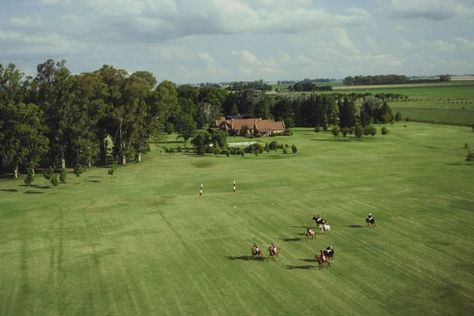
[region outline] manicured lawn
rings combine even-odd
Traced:
[[[107,168],[95,168],[85,171],[78,184],[70,173],[68,184],[60,186],[56,194],[39,175],[28,193],[21,180],[0,180],[0,315],[133,315],[137,314],[170,315],[182,314],[201,315],[350,315],[470,315],[474,307],[474,165],[464,162],[467,151],[463,147],[466,142],[474,146],[474,134],[470,128],[412,123],[387,125],[391,133],[373,137],[360,140],[336,138],[328,133],[316,133],[308,129],[295,129],[295,136],[267,138],[299,147],[296,155],[279,153],[239,156],[199,157],[184,153],[160,153],[156,146],[141,163],[118,169],[115,177],[107,176]],[[329,221],[332,230],[309,241],[303,239],[304,228],[318,212]],[[248,260],[249,250],[253,242],[266,249],[273,241],[283,252],[278,260]],[[320,270],[312,260],[316,252],[330,245],[334,246],[336,255],[333,267]],[[377,220],[377,228],[364,227],[364,219],[371,211]],[[204,196],[198,197],[200,183],[204,183]],[[235,177],[238,191],[232,194],[232,181]]]

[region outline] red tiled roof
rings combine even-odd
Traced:
[[[277,131],[282,132],[286,129],[285,128],[284,122],[280,121],[274,122],[276,121],[270,120],[261,120],[256,123],[256,130],[261,133],[269,133]]]

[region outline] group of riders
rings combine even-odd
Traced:
[[[252,247],[251,248],[252,258],[263,258],[263,253],[261,249],[254,243]],[[268,248],[269,256],[272,257],[278,256],[278,250],[274,243],[272,243]]]
[[[319,257],[317,254],[314,259],[321,265],[325,263],[329,264],[334,258],[334,249],[332,246],[328,246],[325,250],[320,250]],[[316,223],[322,232],[328,230],[328,226],[327,221],[320,217],[319,214],[312,218]],[[251,249],[252,258],[263,258],[263,253],[261,249],[254,243]],[[268,248],[269,256],[274,257],[278,256],[278,249],[273,242]],[[366,219],[366,225],[375,226],[375,219],[371,213],[369,213]],[[305,233],[305,238],[314,237],[315,234],[313,230],[308,226]]]

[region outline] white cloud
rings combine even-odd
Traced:
[[[382,9],[390,15],[394,17],[405,18],[422,18],[430,20],[445,20],[455,18],[470,18],[474,17],[474,7],[472,1],[464,0],[451,0],[447,1],[443,0],[390,0],[382,2]]]
[[[474,40],[467,39],[462,37],[457,37],[456,40],[456,42],[460,44],[460,46],[470,49],[474,49]]]
[[[2,53],[22,55],[44,55],[59,56],[72,55],[78,53],[83,49],[83,45],[76,41],[68,38],[56,33],[51,33],[43,35],[31,35],[15,31],[0,31],[0,44],[3,48]]]
[[[409,49],[413,47],[413,44],[409,41],[405,39],[401,38],[400,41],[400,47],[404,49]]]
[[[443,51],[452,51],[456,50],[456,46],[454,44],[441,40],[435,40],[437,41],[428,42],[428,45],[430,45],[434,48]]]

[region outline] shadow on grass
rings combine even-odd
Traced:
[[[7,192],[18,192],[18,190],[16,189],[0,189],[0,191]]]
[[[471,162],[465,162],[463,163],[448,163],[445,165],[452,166],[465,166],[469,165],[474,166],[474,164]]]
[[[305,258],[303,259],[298,259],[299,261],[310,262],[314,263],[316,261],[313,259]]]
[[[44,194],[44,192],[39,191],[35,191],[29,190],[24,193],[26,194]]]
[[[48,185],[41,185],[31,184],[30,187],[33,188],[37,189],[41,189],[46,190],[44,189],[48,189],[52,188]],[[26,187],[28,186],[26,184],[23,184],[19,186]]]
[[[226,256],[227,259],[232,260],[236,260],[251,261],[255,260],[258,261],[262,261],[266,258],[262,257],[257,257],[253,258],[250,256]]]
[[[303,238],[298,237],[296,238],[281,238],[282,241],[287,242],[295,242],[303,240]]]
[[[97,180],[85,180],[85,182],[96,183],[100,183],[103,181]]]
[[[349,228],[362,228],[365,226],[361,225],[357,225],[353,224],[354,225],[348,225]]]
[[[313,269],[316,267],[313,265],[301,265],[299,266],[295,265],[288,265],[286,266],[288,270],[308,270]]]

